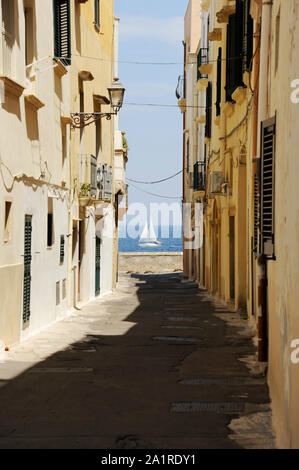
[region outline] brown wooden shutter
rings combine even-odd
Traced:
[[[274,255],[274,176],[274,169],[275,143],[276,121],[275,117],[262,123],[261,159],[261,231],[262,251],[266,256],[273,257]]]

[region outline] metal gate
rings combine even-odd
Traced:
[[[100,270],[101,250],[101,240],[97,235],[96,238],[95,257],[95,294],[96,296],[100,294]]]
[[[24,241],[24,273],[23,296],[23,328],[28,327],[30,316],[30,307],[31,285],[31,263],[32,255],[31,257],[32,234],[32,216],[28,215],[25,215]]]

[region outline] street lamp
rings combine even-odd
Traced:
[[[119,111],[123,104],[123,102],[125,90],[121,83],[117,82],[114,82],[108,89],[111,104],[116,113]]]
[[[73,128],[82,128],[104,117],[109,121],[113,115],[117,115],[119,111],[123,104],[125,89],[120,82],[113,82],[108,90],[110,101],[111,106],[113,111],[104,113],[100,112],[96,112],[88,113],[83,112],[71,113],[72,125]]]

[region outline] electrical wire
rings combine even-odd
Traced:
[[[71,57],[60,57],[56,56],[55,59],[66,60],[70,60],[74,57],[78,57],[86,59],[97,60],[103,62],[113,63],[116,62],[120,64],[145,65],[152,65],[156,66],[160,65],[164,66],[175,65],[184,65],[182,66],[191,65],[197,65],[197,60],[193,62],[194,61],[184,63],[184,62],[159,61],[150,62],[123,60],[105,59],[93,56],[87,56],[73,53]],[[241,59],[240,55],[235,57],[231,57],[220,60],[223,62],[227,62],[231,60],[239,60]],[[215,62],[216,63],[219,59],[212,59],[208,61],[201,64],[202,65],[208,65]]]
[[[139,106],[158,107],[164,107],[175,108],[179,108],[179,105],[165,104],[146,103],[138,103],[128,102],[124,102],[123,105]],[[184,108],[204,109],[212,109],[212,107],[210,108],[206,108],[206,106],[198,106],[188,105],[184,105]]]
[[[155,184],[163,182],[171,179],[175,177],[183,172],[183,170],[181,170],[175,174],[171,176],[160,180],[149,182],[142,181],[138,181],[133,179],[128,178],[128,177],[126,178],[128,181],[137,183],[142,184]]]
[[[153,196],[165,199],[182,199],[182,196],[172,197],[174,196],[164,196],[149,192],[138,187],[131,183],[128,185],[131,186],[140,191]]]

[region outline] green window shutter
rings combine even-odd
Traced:
[[[70,12],[70,0],[53,0],[54,28],[54,56],[59,59],[65,65],[71,65],[71,35]]]
[[[218,52],[217,67],[217,89],[216,108],[216,116],[219,116],[220,114],[221,108],[220,110],[221,100],[221,82],[222,62],[222,48],[219,48]]]
[[[31,286],[31,261],[32,257],[31,253],[32,241],[32,216],[28,215],[25,215],[24,240],[24,273],[23,296],[23,326],[24,328],[28,325],[30,317],[30,308]]]
[[[60,240],[60,263],[62,264],[64,263],[65,251],[65,239],[64,235],[61,235]]]
[[[100,29],[100,0],[94,0],[94,22],[97,29]]]

